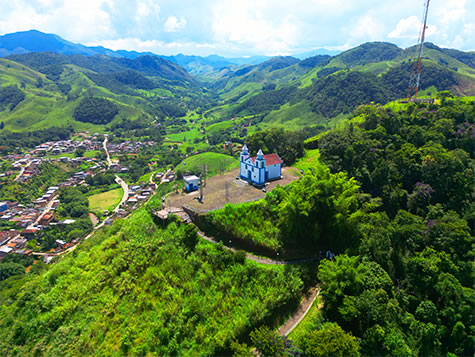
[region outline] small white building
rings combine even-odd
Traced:
[[[183,177],[185,184],[185,190],[188,192],[192,192],[198,190],[199,186],[198,183],[200,178],[194,175],[189,175],[191,176],[185,176]]]

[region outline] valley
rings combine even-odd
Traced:
[[[426,44],[422,65],[419,101],[409,102],[405,99],[414,47],[404,49],[387,42],[369,42],[337,54],[322,54],[303,59],[287,56],[242,59],[213,56],[164,56],[88,47],[36,32],[34,38],[48,38],[48,51],[17,52],[11,47],[0,48],[0,189],[0,355],[233,355],[237,356],[358,355],[470,355],[473,351],[474,290],[473,281],[475,130],[475,54]],[[278,167],[279,174],[270,178],[270,166]],[[198,180],[197,187],[189,186],[189,180]]]

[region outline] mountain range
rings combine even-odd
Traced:
[[[68,41],[55,34],[48,34],[35,30],[29,30],[0,36],[0,57],[4,57],[15,54],[23,54],[31,52],[50,52],[63,54],[67,55],[72,54],[79,54],[88,56],[101,55],[106,55],[112,57],[136,58],[145,55],[156,55],[150,52],[143,52],[120,50],[116,51],[99,46],[92,47],[79,44]],[[172,56],[160,56],[178,64],[194,74],[205,74],[223,67],[229,66],[254,65],[271,58],[267,56],[257,56],[230,58],[214,55],[204,57],[200,56],[192,56],[180,54]],[[335,55],[339,53],[335,51],[330,51],[323,49],[319,49],[295,56],[301,59],[319,54]]]
[[[72,115],[85,97],[107,98],[118,106],[116,120],[141,117],[150,121],[168,119],[171,123],[191,112],[201,113],[215,121],[225,121],[235,117],[252,117],[259,129],[269,126],[284,126],[290,128],[313,126],[348,113],[358,105],[373,102],[384,103],[405,96],[415,46],[404,50],[391,43],[379,42],[366,43],[336,55],[321,54],[303,59],[289,56],[236,58],[230,59],[214,55],[206,57],[178,55],[174,56],[160,56],[148,53],[109,50],[102,47],[89,47],[69,42],[55,35],[48,35],[35,30],[0,36],[0,78],[2,85],[0,96],[0,118],[7,130],[20,131],[55,126],[71,125],[78,129],[98,130],[103,124],[77,122]],[[447,89],[458,95],[475,95],[475,53],[446,49],[427,42],[425,48],[421,81],[421,95],[429,95]]]

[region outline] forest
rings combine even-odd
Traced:
[[[323,259],[317,273],[323,299],[322,322],[300,340],[294,341],[306,355],[454,355],[465,356],[474,352],[473,328],[475,293],[473,289],[473,236],[475,216],[472,195],[474,191],[474,102],[442,93],[441,104],[410,104],[406,106],[364,106],[354,112],[352,121],[340,129],[332,130],[317,139],[321,163],[307,169],[303,178],[287,186],[268,193],[265,199],[258,202],[226,207],[208,215],[206,223],[211,232],[234,237],[257,247],[264,246],[270,253],[278,251],[290,255],[292,246],[307,247],[306,254],[327,249],[337,252],[334,260]],[[326,348],[321,341],[342,332],[348,343]],[[264,345],[263,351],[268,351],[269,344],[275,347],[275,336],[262,333],[255,346]],[[322,338],[319,344],[315,336]]]
[[[290,167],[296,160],[304,155],[304,147],[303,140],[306,136],[305,131],[291,131],[280,128],[274,128],[267,130],[259,131],[246,137],[245,141],[253,156],[257,153],[259,149],[262,149],[264,153],[277,153],[284,162]]]
[[[0,110],[5,110],[7,107],[11,111],[21,102],[25,99],[25,95],[22,90],[21,90],[15,85],[10,86],[0,87]]]
[[[83,122],[87,122],[95,124],[106,124],[113,120],[114,117],[118,114],[119,110],[116,104],[109,100],[104,98],[92,97],[84,97],[74,111],[73,116],[75,120]]]

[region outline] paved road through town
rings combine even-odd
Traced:
[[[126,182],[123,180],[117,175],[115,175],[115,181],[122,187],[123,191],[123,196],[121,200],[117,206],[115,207],[114,212],[117,212],[124,203],[128,200],[129,194],[129,188]],[[107,164],[109,168],[112,164],[111,158],[107,148],[108,136],[105,136],[103,143],[103,147],[106,154],[106,156]]]
[[[13,181],[14,182],[16,182],[23,174],[26,169],[27,168],[31,165],[32,161],[31,159],[25,166],[21,168],[20,172],[15,178]]]

